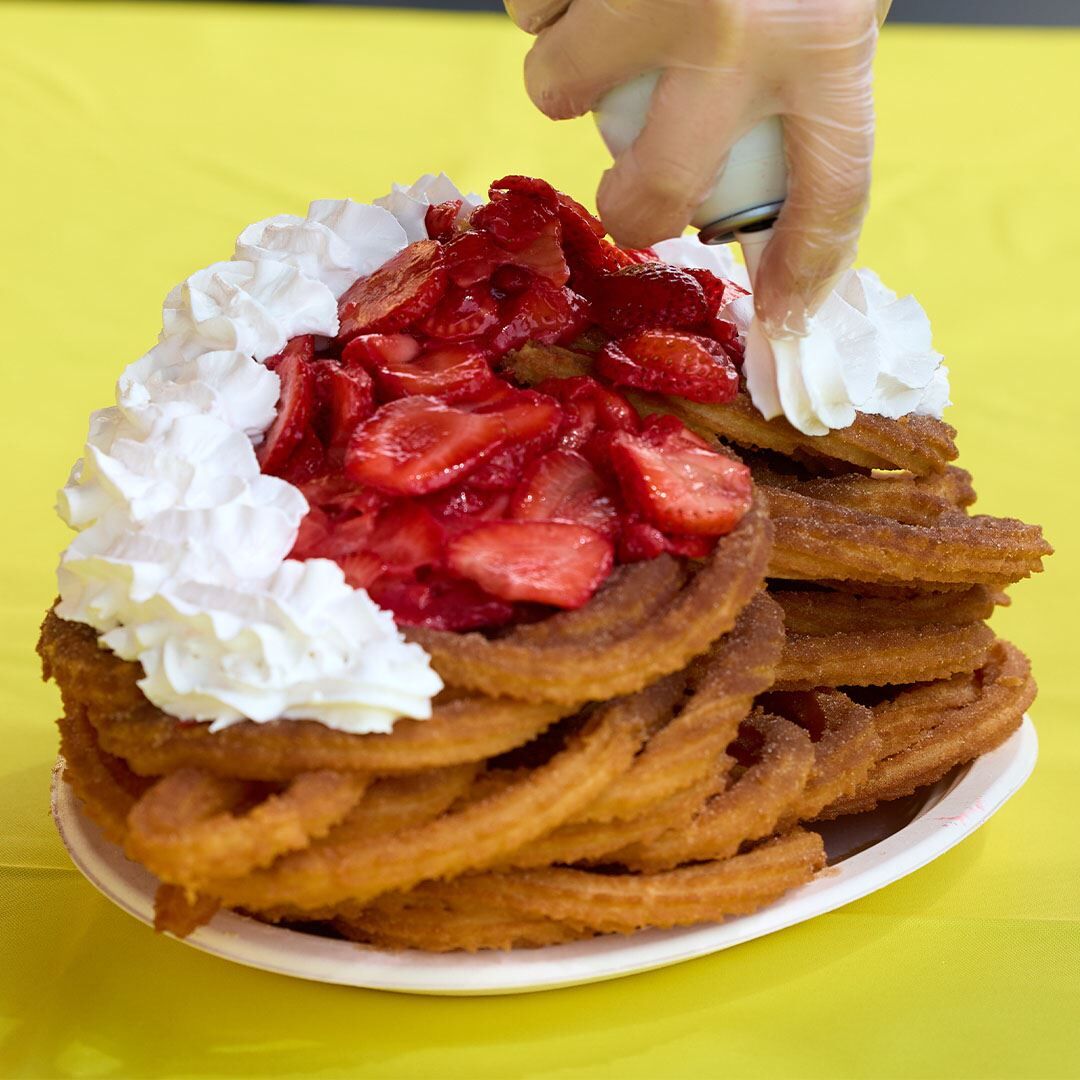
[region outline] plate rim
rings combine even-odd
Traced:
[[[182,941],[206,953],[249,967],[313,981],[405,993],[465,996],[535,992],[622,977],[706,956],[833,911],[909,875],[957,845],[993,815],[1029,779],[1038,755],[1038,737],[1027,713],[1019,728],[1001,745],[965,766],[936,801],[930,798],[911,821],[887,837],[849,857],[760,911],[715,923],[669,930],[647,930],[625,936],[609,935],[567,944],[506,952],[431,954],[410,950],[394,952],[280,928],[225,910]],[[62,840],[77,869],[105,897],[144,924],[152,926],[155,880],[144,868],[126,858],[83,813],[80,802],[61,777],[63,761],[59,756],[52,777],[51,811]]]

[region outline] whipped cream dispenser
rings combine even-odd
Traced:
[[[782,123],[779,117],[772,117],[757,124],[732,147],[726,164],[710,194],[700,206],[690,222],[698,228],[700,241],[710,244],[739,242],[752,282],[756,277],[758,263],[787,193],[787,171],[783,145]],[[633,142],[644,127],[652,95],[659,78],[659,72],[651,72],[630,81],[610,92],[600,102],[594,116],[602,137],[613,156],[622,152]]]

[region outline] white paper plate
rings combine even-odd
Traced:
[[[316,981],[412,993],[471,995],[536,991],[613,978],[665,966],[710,954],[820,915],[865,896],[913,872],[956,845],[996,812],[1030,775],[1037,757],[1037,736],[1029,718],[1005,744],[932,787],[869,813],[839,820],[821,827],[832,866],[811,882],[752,915],[693,928],[601,937],[587,941],[532,950],[436,955],[413,951],[387,952],[267,925],[226,911],[185,939],[187,944],[214,955],[252,967]],[[140,866],[127,860],[82,813],[80,804],[60,778],[59,762],[53,778],[52,811],[62,838],[79,870],[109,899],[144,923],[152,924],[156,880]]]

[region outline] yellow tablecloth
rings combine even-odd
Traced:
[[[1042,689],[1035,710],[1043,756],[1031,784],[978,835],[918,874],[830,915],[720,955],[623,981],[520,998],[457,1000],[410,997],[310,984],[236,967],[154,934],[102,900],[72,868],[46,814],[58,695],[40,683],[33,646],[66,532],[52,514],[53,493],[80,452],[88,411],[109,402],[114,376],[154,340],[163,294],[187,273],[227,254],[242,225],[276,212],[302,212],[310,197],[377,197],[394,181],[441,168],[477,191],[504,172],[537,173],[588,202],[606,158],[589,121],[553,125],[531,110],[518,75],[527,41],[500,17],[333,9],[42,2],[0,6],[0,232],[3,516],[0,585],[0,1075],[83,1076],[635,1077],[747,1076],[1076,1076],[1080,1070],[1080,849],[1073,826],[1080,753],[1075,627],[1077,506],[1080,166],[1074,111],[1080,95],[1080,36],[1070,32],[889,28],[878,62],[880,129],[874,201],[861,254],[896,289],[914,291],[929,312],[953,373],[953,420],[986,510],[1043,521],[1059,552],[1045,576],[1020,586],[996,624],[1030,651]]]

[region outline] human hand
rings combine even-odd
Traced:
[[[661,71],[644,129],[604,175],[597,196],[598,209],[613,238],[628,247],[643,247],[681,233],[712,187],[733,144],[762,118],[782,116],[789,172],[788,197],[762,257],[755,288],[756,309],[769,336],[799,335],[839,274],[853,262],[868,199],[874,125],[870,70],[879,26],[892,0],[569,0],[506,0],[507,10],[520,27],[538,36],[524,64],[526,87],[536,107],[555,120],[591,112],[606,92],[647,71]]]

